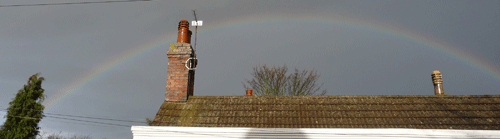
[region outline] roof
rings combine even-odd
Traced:
[[[152,126],[174,126],[197,127],[243,127],[266,128],[406,128],[429,129],[469,129],[496,130],[500,129],[500,95],[474,95],[452,96],[436,96],[431,96],[190,96],[187,102],[164,102],[158,111],[153,121]]]

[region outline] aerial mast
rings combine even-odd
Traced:
[[[196,57],[197,52],[196,54],[196,48],[197,32],[197,28],[198,26],[202,26],[203,21],[198,21],[196,15],[195,10],[193,10],[194,15],[195,19],[195,21],[192,21],[192,26],[195,26],[195,40],[194,51],[194,55],[195,59]]]

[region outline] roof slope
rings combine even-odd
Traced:
[[[409,128],[432,129],[475,129],[496,130],[500,129],[500,95],[477,95],[471,96],[464,96],[250,96],[190,96],[187,102],[164,102],[160,108],[153,122],[153,126],[177,126],[200,127],[247,127],[270,128]]]

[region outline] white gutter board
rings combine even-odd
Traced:
[[[397,128],[315,128],[256,128],[234,127],[182,127],[160,126],[132,126],[133,139],[189,139],[210,138],[231,139],[268,138],[304,139],[378,139],[382,138],[387,139],[448,139],[452,138],[469,139],[493,139],[495,138],[500,139],[500,131],[494,130],[466,130],[444,129],[419,129]]]

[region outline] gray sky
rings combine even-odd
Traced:
[[[215,1],[163,1],[157,0],[149,2],[134,2],[76,5],[25,7],[0,7],[0,108],[5,109],[30,76],[38,72],[46,79],[42,85],[48,100],[55,103],[44,112],[49,113],[141,121],[146,117],[153,118],[164,100],[168,58],[166,54],[169,44],[176,40],[178,22],[183,19],[194,20],[192,10],[196,8],[198,19],[204,22],[204,26],[198,28],[197,50],[199,62],[196,72],[194,96],[240,96],[246,94],[241,82],[251,78],[252,67],[258,64],[286,65],[291,69],[317,69],[321,76],[319,80],[328,91],[327,95],[434,95],[431,77],[432,70],[440,70],[443,75],[444,93],[454,95],[472,95],[499,94],[500,84],[500,38],[500,1],[489,0],[475,1],[426,1],[422,0],[374,1]],[[42,131],[50,133],[89,135],[95,138],[132,138],[131,128],[45,117],[40,124]],[[0,5],[69,2],[60,0],[2,0]],[[76,118],[75,119],[126,125],[142,125],[146,124]],[[77,0],[73,2],[94,1],[98,0]],[[1,116],[5,116],[5,111],[0,111]]]

